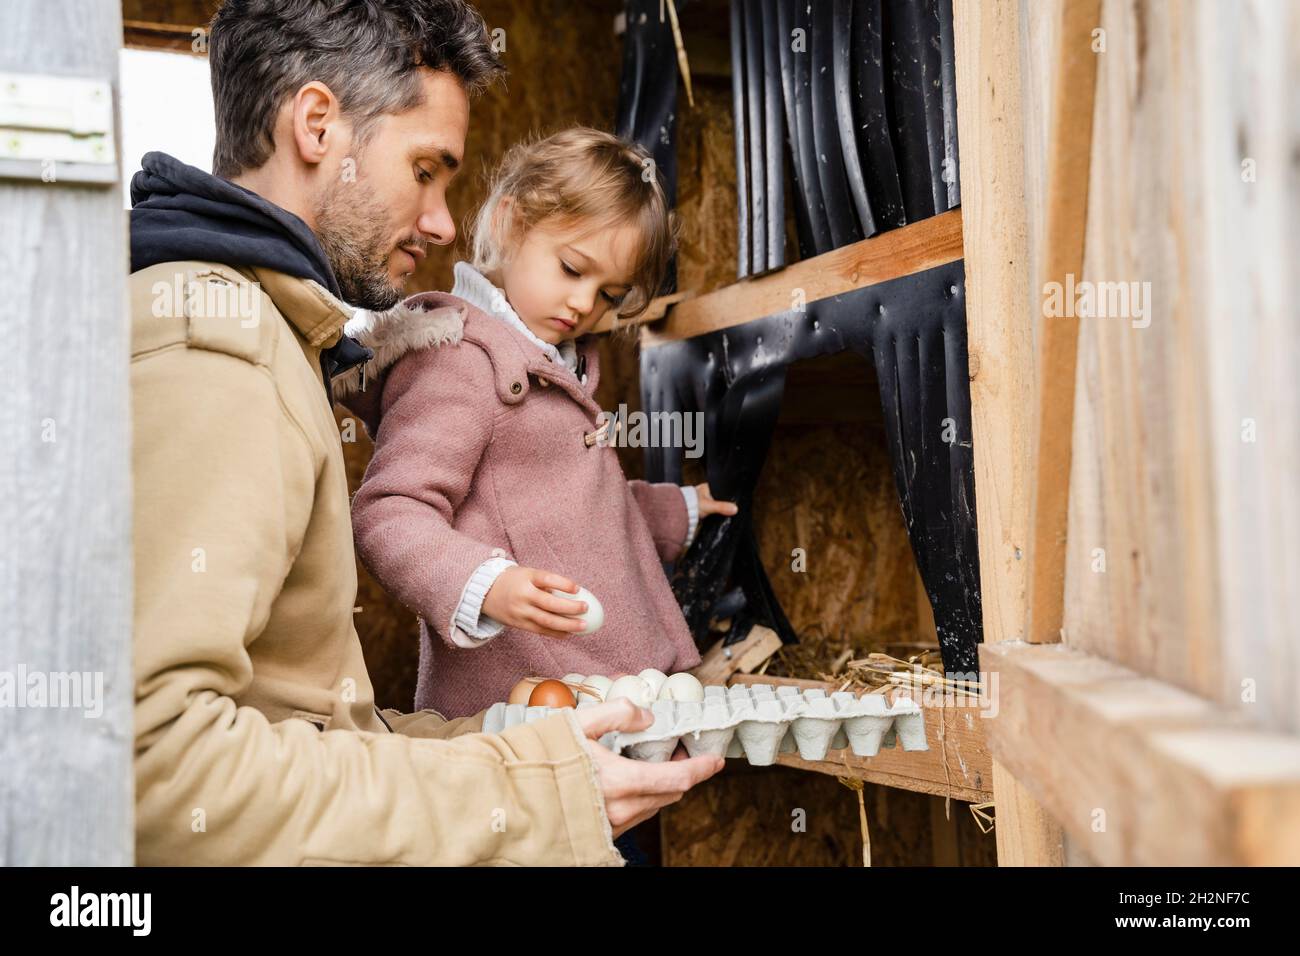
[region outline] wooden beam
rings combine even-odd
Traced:
[[[970,803],[980,803],[993,799],[992,759],[984,739],[986,726],[994,721],[981,719],[981,711],[975,706],[939,706],[922,701],[929,750],[907,752],[898,747],[880,750],[875,757],[857,757],[847,750],[834,752],[834,756],[822,761],[807,761],[794,754],[780,754],[777,765],[837,776],[854,778],[881,785],[946,797]],[[730,683],[759,684],[825,689],[828,693],[839,688],[827,682],[760,675],[736,675]]]
[[[0,704],[0,771],[5,778],[0,817],[0,866],[130,866],[134,859],[132,624],[132,542],[130,324],[127,314],[127,223],[120,184],[87,186],[61,180],[55,163],[49,177],[0,181],[7,245],[0,267],[6,305],[0,328],[11,360],[0,417],[5,452],[0,471],[0,524],[6,531],[0,555],[0,601],[6,623],[0,629],[0,681],[15,695]],[[117,95],[121,26],[118,4],[101,0],[8,0],[0,6],[0,71],[106,80],[114,89],[114,137],[121,148]]]
[[[982,670],[997,674],[996,719],[985,721],[989,748],[1068,832],[1072,844],[1100,865],[1240,866],[1300,864],[1300,738],[1257,729],[1230,710],[1097,657],[1059,645],[1006,643],[981,646]]]
[[[206,57],[206,38],[201,49],[195,49],[196,38],[193,31],[206,27],[182,25],[170,23],[126,20],[123,24],[123,45],[127,48],[166,51]]]
[[[1064,291],[1082,278],[1098,54],[1093,51],[1091,34],[1100,22],[1100,0],[1064,0],[1059,29],[1048,152],[1046,220],[1041,276],[1036,287],[1038,397],[1035,406],[1033,459],[1035,466],[1028,556],[1030,573],[1026,640],[1033,642],[1060,641],[1064,610],[1066,545],[1079,323],[1072,307],[1058,316],[1047,316],[1046,292],[1051,282]]]
[[[725,648],[720,640],[704,654],[702,662],[690,671],[704,684],[726,684],[731,676],[737,673],[749,673],[758,668],[782,647],[783,642],[776,632],[764,626],[755,625],[745,639]]]
[[[633,318],[620,320],[614,313],[608,313],[590,330],[590,334],[601,334],[630,328],[661,320],[673,306],[697,295],[693,290],[685,290],[668,295],[656,297],[642,314]]]
[[[1026,549],[1029,527],[1030,435],[1034,388],[1025,155],[1025,125],[1022,104],[1022,37],[1019,0],[953,0],[963,224],[969,363],[984,634],[985,642],[1014,640],[1022,635],[1026,620]],[[994,761],[992,777],[996,804],[996,831],[999,865],[1061,865],[1061,828],[1051,821],[1024,787]]]
[[[963,255],[961,210],[952,210],[756,277],[742,280],[704,295],[693,296],[666,309],[662,321],[641,329],[641,347],[647,348],[728,328],[791,309],[795,301],[811,302],[919,272],[960,259]]]

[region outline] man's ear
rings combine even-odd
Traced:
[[[300,88],[291,101],[291,114],[293,143],[298,158],[305,163],[315,166],[322,162],[335,144],[334,140],[344,134],[341,112],[337,98],[326,85],[318,81],[311,81]]]

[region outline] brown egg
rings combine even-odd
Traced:
[[[544,680],[533,689],[528,701],[530,706],[544,706],[558,708],[570,708],[575,707],[575,699],[572,691],[563,682],[556,680]]]
[[[528,704],[530,696],[535,689],[544,679],[532,677],[521,679],[512,689],[507,700],[507,704]]]

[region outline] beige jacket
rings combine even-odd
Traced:
[[[194,262],[155,265],[131,276],[134,493],[137,861],[142,864],[620,864],[582,734],[571,712],[495,735],[480,734],[481,715],[449,722],[432,712],[379,714],[352,619],[357,584],[340,436],[323,385],[319,353],[337,342],[351,310],[315,283],[272,271]]]

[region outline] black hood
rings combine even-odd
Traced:
[[[181,162],[163,152],[149,152],[143,157],[142,168],[131,181],[130,249],[132,273],[163,262],[194,260],[217,262],[233,266],[265,267],[296,277],[314,280],[337,298],[341,292],[327,258],[314,233],[300,218],[246,189]],[[328,393],[330,377],[371,358],[373,353],[345,335],[336,346],[322,352],[321,360]]]

